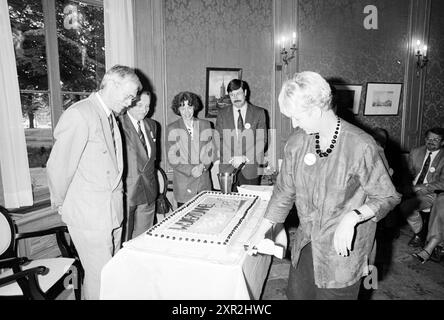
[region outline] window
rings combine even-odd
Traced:
[[[105,72],[104,17],[102,2],[97,0],[76,1],[32,0],[8,0],[10,19],[15,51],[24,127],[35,202],[48,197],[48,192],[45,168],[53,143],[52,132],[62,112],[72,104],[86,97],[92,92],[98,89],[102,77]]]

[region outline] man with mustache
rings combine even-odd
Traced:
[[[216,125],[216,129],[219,135],[220,141],[220,164],[219,168],[220,172],[232,172],[244,162],[245,165],[238,174],[237,186],[245,184],[252,185],[256,185],[260,184],[260,170],[259,165],[263,164],[264,160],[264,154],[267,143],[266,110],[248,102],[249,91],[248,85],[245,81],[237,79],[232,79],[226,88],[233,105],[219,110]],[[235,185],[234,191],[238,191]]]
[[[426,131],[425,145],[412,150],[409,155],[409,159],[408,163],[410,176],[413,180],[408,186],[408,190],[403,190],[406,198],[400,205],[400,209],[414,233],[414,235],[408,244],[413,247],[423,247],[428,226],[424,226],[420,211],[430,209],[434,203],[437,196],[435,191],[444,189],[444,128],[435,127]]]

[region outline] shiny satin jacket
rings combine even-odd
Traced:
[[[294,243],[292,247],[292,265],[297,265],[301,249],[310,242],[312,246],[314,273],[316,285],[321,288],[340,288],[352,285],[368,272],[368,260],[374,247],[376,223],[400,202],[400,196],[395,189],[373,138],[361,130],[342,120],[341,129],[336,146],[328,157],[321,158],[316,155],[316,161],[313,165],[307,159],[306,154],[315,154],[315,135],[307,135],[303,130],[299,130],[290,137],[285,148],[283,163],[265,217],[277,223],[284,222],[294,202],[300,223],[297,229]],[[352,250],[348,257],[339,256],[334,249],[333,237],[338,225],[345,214],[364,205],[368,205],[375,213],[375,217],[356,226]]]

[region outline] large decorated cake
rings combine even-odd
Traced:
[[[257,195],[237,194],[224,194],[217,192],[204,191],[199,194],[159,223],[155,225],[147,231],[147,235],[154,238],[182,242],[199,244],[218,245],[222,246],[231,244],[233,238],[254,210],[255,207],[260,201]]]

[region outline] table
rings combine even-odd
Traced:
[[[100,298],[110,300],[142,299],[195,300],[236,300],[259,299],[271,262],[271,257],[267,255],[261,255],[251,256],[246,253],[242,245],[220,251],[216,250],[212,246],[204,250],[174,250],[160,251],[151,242],[152,238],[143,234],[138,237],[125,243],[123,247],[102,269]],[[239,229],[241,239],[246,239],[253,235],[263,217],[268,202],[262,199],[246,225]]]

